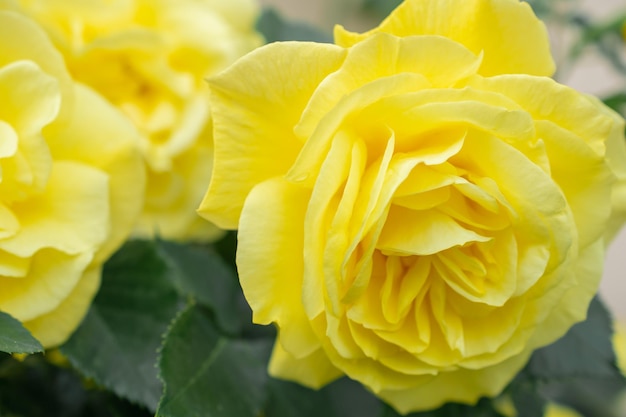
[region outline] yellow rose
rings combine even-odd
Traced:
[[[498,394],[524,366],[533,350],[559,339],[574,323],[582,320],[602,274],[606,228],[614,203],[621,201],[616,183],[623,186],[626,163],[622,120],[600,103],[546,77],[553,71],[546,32],[527,4],[512,0],[415,0],[405,2],[378,28],[361,36],[336,29],[336,45],[295,42],[269,44],[244,57],[210,82],[215,146],[214,172],[199,213],[223,228],[239,228],[237,260],[241,284],[257,324],[275,323],[280,331],[270,362],[270,374],[317,388],[344,374],[360,382],[402,413],[435,408],[449,401],[469,403]]]
[[[141,146],[148,168],[148,180],[145,206],[138,228],[138,234],[145,236],[156,234],[168,239],[210,239],[219,233],[213,226],[199,218],[195,211],[203,196],[211,174],[212,145],[206,77],[219,71],[261,43],[261,37],[252,29],[258,13],[255,0],[87,0],[20,0],[21,5],[46,27],[53,40],[63,53],[72,76],[95,89],[126,114],[142,132]]]
[[[73,83],[67,73],[62,57],[41,28],[22,15],[10,10],[6,3],[0,4],[0,309],[19,319],[47,348],[64,342],[82,319],[99,285],[102,264],[130,233],[141,210],[145,185],[144,167],[137,147],[138,133],[123,115],[88,88]]]
[[[544,416],[547,417],[582,417],[579,413],[572,409],[555,403],[549,403],[546,409]]]
[[[543,417],[582,417],[576,411],[568,407],[552,402],[548,402],[544,411]],[[499,397],[496,401],[495,405],[497,410],[502,416],[509,417],[517,417],[518,413],[512,400],[509,396],[504,397]]]

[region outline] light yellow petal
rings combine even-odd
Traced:
[[[0,68],[0,100],[3,104],[0,110],[0,118],[11,125],[21,135],[29,136],[39,134],[43,128],[56,118],[61,102],[58,80],[44,73],[33,61],[17,61]]]
[[[528,345],[532,348],[544,346],[556,340],[567,332],[571,326],[585,319],[587,315],[587,307],[596,293],[603,271],[605,249],[603,239],[599,238],[595,243],[589,245],[580,252],[571,270],[565,273],[571,274],[573,282],[562,296],[557,300],[557,304],[552,310],[548,311],[548,316],[538,328]]]
[[[335,196],[343,185],[351,169],[359,167],[351,167],[350,158],[353,152],[354,146],[350,137],[339,135],[334,141],[319,174],[309,200],[303,227],[303,251],[306,255],[306,261],[303,266],[304,275],[303,282],[304,295],[303,300],[308,317],[313,318],[322,313],[325,297],[329,300],[328,306],[334,314],[339,314],[339,306],[338,291],[341,273],[337,274],[337,263],[326,260],[326,251],[332,251],[332,257],[341,252],[333,252],[336,247],[334,242],[327,243],[327,235],[333,212],[337,211],[337,202]],[[340,256],[335,259],[340,262]]]
[[[0,266],[0,276],[3,278],[12,277],[21,278],[25,277],[30,269],[32,258],[28,257],[19,257],[7,252],[3,251],[0,256],[3,260]]]
[[[598,109],[608,115],[613,121],[613,127],[606,141],[606,160],[617,181],[613,184],[611,202],[612,209],[610,219],[606,229],[605,240],[608,244],[622,227],[626,219],[626,148],[624,144],[626,140],[624,136],[625,126],[624,128],[625,120],[618,114],[594,97],[588,97],[591,101],[597,105]]]
[[[2,292],[0,296],[0,309],[23,321],[28,321],[53,311],[62,303],[75,288],[92,259],[92,254],[88,253],[77,255],[68,255],[52,249],[45,249],[40,251],[32,257],[27,275],[18,279],[14,278],[0,277]]]
[[[353,357],[347,358],[340,356],[334,346],[334,342],[324,341],[324,349],[332,364],[343,371],[349,377],[362,383],[367,389],[373,391],[377,396],[384,388],[393,389],[406,389],[423,384],[432,379],[433,375],[429,374],[413,375],[392,369],[381,362],[367,357],[355,358]],[[342,330],[347,332],[351,332],[350,328]]]
[[[0,121],[0,136],[1,140],[0,145],[0,158],[4,158],[12,156],[16,153],[18,146],[18,136],[13,127],[9,124],[1,120]],[[2,176],[0,171],[0,178]]]
[[[93,266],[86,270],[72,291],[55,310],[51,312],[24,323],[25,327],[40,341],[45,348],[50,348],[63,344],[76,329],[85,316],[98,289],[100,284],[101,266]]]
[[[108,198],[108,202],[97,211],[102,211],[109,205],[110,227],[107,240],[98,250],[95,261],[100,262],[112,254],[129,235],[143,206],[145,189],[145,171],[142,159],[138,149],[138,133],[132,124],[126,118],[107,102],[87,87],[77,84],[75,90],[76,104],[75,111],[67,123],[47,130],[46,135],[53,157],[58,160],[74,161],[98,169],[108,177],[108,191],[104,193]]]
[[[471,242],[484,242],[490,240],[490,237],[482,236],[462,226],[446,215],[433,210],[428,210],[421,212],[411,210],[399,206],[391,208],[377,246],[384,254],[411,255],[431,255],[455,246],[461,246]]]
[[[252,188],[257,184],[269,178],[286,173],[303,144],[295,137],[292,130],[309,98],[322,79],[339,66],[344,58],[344,50],[333,45],[304,43],[274,43],[258,49],[240,60],[226,71],[211,81],[211,109],[214,119],[215,162],[209,189],[199,209],[199,213],[222,228],[236,228],[244,201]]]
[[[281,345],[279,338],[275,343],[269,365],[269,374],[278,378],[290,380],[311,388],[318,389],[338,378],[342,375],[342,372],[335,368],[329,360],[324,351],[320,348],[314,351],[305,357],[301,358],[296,358],[286,351]]]
[[[68,73],[62,56],[56,49],[44,31],[35,22],[20,14],[9,11],[0,11],[0,44],[4,46],[0,52],[0,68],[12,62],[24,60],[32,61],[46,73],[55,78],[59,83],[63,100],[61,114],[58,120],[63,120],[72,107],[72,82]]]
[[[15,214],[5,205],[0,203],[0,239],[2,239],[15,235],[15,233],[19,231],[19,221]]]
[[[547,77],[537,77],[516,74],[518,75],[505,75],[487,78],[481,77],[473,77],[468,81],[468,85],[484,91],[490,91],[505,96],[512,100],[531,115],[534,120],[548,120],[580,137],[593,149],[599,154],[603,154],[605,149],[604,142],[614,126],[615,120],[602,110],[586,96],[569,87],[562,85]]]
[[[5,201],[19,200],[24,198],[31,192],[40,192],[49,177],[52,162],[47,144],[41,136],[41,130],[57,117],[61,101],[58,81],[46,74],[32,61],[17,61],[0,68],[0,102],[4,103],[0,111],[0,118],[3,122],[2,134],[5,147],[15,145],[18,149],[4,156],[14,156],[2,163],[2,176],[4,180],[0,185],[0,191],[4,196]],[[2,152],[7,154],[8,149]]]
[[[491,78],[483,78],[477,77],[471,80],[470,84],[479,88],[500,93],[514,100],[532,116],[535,121],[538,138],[543,141],[550,166],[550,174],[563,191],[575,218],[579,235],[579,244],[583,247],[595,241],[604,231],[611,207],[607,205],[599,205],[596,201],[606,201],[611,193],[613,178],[604,158],[606,146],[605,141],[612,136],[619,137],[619,133],[612,131],[620,126],[608,111],[603,111],[600,104],[592,102],[589,98],[568,87],[561,85],[550,79],[518,75],[505,75]],[[622,158],[626,150],[616,147],[612,141],[611,145],[615,154],[614,158]]]
[[[555,66],[550,53],[548,35],[545,26],[536,17],[527,3],[516,0],[409,0],[404,2],[376,28],[363,34],[350,33],[340,26],[335,27],[335,42],[342,46],[351,46],[376,33],[383,32],[403,37],[415,35],[440,35],[460,43],[476,54],[484,53],[483,64],[479,70],[482,75],[492,75],[508,73],[523,73],[550,76],[554,72]]]
[[[204,141],[197,141],[191,149],[172,160],[172,169],[165,172],[155,172],[148,167],[147,174],[148,178],[145,205],[135,232],[137,236],[149,237],[160,236],[172,239],[194,240],[203,241],[216,239],[224,232],[198,215],[195,210],[189,210],[190,207],[196,207],[200,204],[210,181],[213,157],[213,151],[212,146]]]
[[[19,233],[10,238],[0,241],[0,249],[22,256],[29,256],[44,248],[54,248],[69,254],[76,254],[95,251],[107,238],[109,231],[109,188],[108,177],[101,171],[85,165],[67,161],[58,161],[53,166],[50,178],[44,193],[33,197],[26,201],[13,204],[12,209],[19,214],[21,228]]]
[[[450,87],[459,81],[476,73],[481,61],[479,56],[475,55],[459,44],[441,37],[426,36],[422,37],[400,38],[384,34],[377,34],[352,47],[340,69],[326,78],[312,96],[296,128],[296,133],[304,139],[311,135],[326,113],[338,104],[343,97],[372,82],[400,74],[417,74],[428,80],[425,84],[419,77],[412,83],[406,83],[400,88],[390,83],[387,93],[374,96],[361,105],[372,102],[379,97],[419,90],[427,85],[438,88]]]
[[[344,134],[357,136],[359,132],[356,128],[354,133],[350,131],[351,125],[345,126],[349,129],[340,130],[345,121],[355,117],[366,106],[379,101],[390,95],[394,95],[406,90],[414,91],[424,88],[429,85],[426,79],[418,74],[405,73],[387,77],[373,81],[342,97],[335,107],[325,114],[316,126],[310,137],[301,137],[306,141],[295,162],[287,174],[288,180],[311,186],[315,181],[318,172],[335,136]],[[370,158],[375,158],[383,154],[386,148],[388,137],[391,132],[388,128],[384,129],[379,128],[368,145],[368,150],[371,154]],[[304,133],[307,125],[303,125],[300,134]]]
[[[254,187],[246,200],[241,217],[238,238],[237,263],[241,285],[247,300],[253,310],[253,322],[261,324],[269,324],[275,321],[281,330],[281,344],[295,357],[304,357],[320,347],[305,313],[302,301],[303,297],[302,281],[304,272],[303,223],[310,192],[291,184],[280,178],[273,178]]]
[[[525,352],[495,366],[485,368],[477,371],[461,369],[455,371],[443,372],[432,378],[426,383],[417,384],[413,387],[401,390],[384,389],[377,395],[401,413],[405,414],[413,410],[428,410],[437,408],[448,402],[459,402],[469,404],[474,404],[483,396],[493,397],[501,392],[519,370],[523,367],[530,356],[530,352]]]

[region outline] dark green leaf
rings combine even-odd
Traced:
[[[291,382],[271,379],[269,386],[270,396],[265,413],[265,417],[289,417],[293,416],[304,417],[378,417],[381,409],[381,402],[370,393],[364,389],[362,385],[347,378],[343,378],[330,384],[319,390],[313,390]]]
[[[323,389],[329,397],[337,416],[344,417],[361,417],[378,416],[382,409],[382,404],[378,398],[364,388],[362,384],[345,377],[334,382]]]
[[[388,16],[395,8],[401,4],[402,0],[365,0],[363,3],[363,9],[368,12],[377,14],[381,18]]]
[[[603,99],[603,102],[614,110],[623,114],[626,114],[626,91],[622,91],[614,94],[610,96]]]
[[[266,340],[248,341],[229,339],[220,334],[208,315],[198,305],[190,305],[175,321],[166,336],[159,361],[160,375],[164,382],[165,390],[156,415],[163,417],[184,417],[191,416],[214,417],[258,417],[266,400],[267,393],[266,386],[268,379],[266,367],[270,343]]]
[[[340,417],[334,412],[327,391],[315,391],[294,383],[275,379],[271,379],[269,385],[269,399],[267,407],[264,413],[266,417],[289,417],[293,416],[304,417]]]
[[[508,391],[510,394],[517,413],[517,417],[530,417],[543,416],[547,403],[546,399],[541,393],[537,383],[533,380],[523,377],[521,377],[514,381]]]
[[[564,381],[545,381],[540,386],[543,396],[555,402],[559,402],[575,409],[586,417],[624,417],[623,408],[618,410],[618,400],[626,391],[626,384],[622,376],[616,375],[612,377],[602,378],[581,378]]]
[[[8,314],[0,312],[0,351],[10,353],[29,353],[42,352],[43,348],[39,341],[34,338],[26,328],[17,320]]]
[[[615,362],[616,360],[612,344],[612,321],[608,311],[596,296],[589,306],[587,319],[571,328],[567,334],[553,344],[535,351],[529,363],[526,368],[526,372],[533,377],[547,380],[580,377],[590,378],[595,377],[611,376],[618,372]]]
[[[0,355],[0,416],[41,417],[149,417],[153,415],[145,409],[135,406],[105,391],[85,388],[86,383],[72,370],[67,368],[54,365],[48,362],[43,355],[30,355],[22,361],[15,359],[9,355]]]
[[[180,293],[194,298],[198,303],[207,307],[215,314],[217,324],[227,333],[235,335],[241,330],[241,320],[240,313],[237,307],[237,299],[240,292],[238,281],[233,272],[212,249],[183,245],[171,242],[161,241],[158,243],[159,253],[169,267],[169,276]]]
[[[513,396],[520,416],[533,416],[541,402],[539,395],[547,400],[563,403],[578,410],[585,416],[600,417],[621,417],[620,413],[616,411],[615,406],[617,397],[626,390],[626,380],[617,367],[612,342],[612,321],[608,312],[599,299],[595,298],[590,304],[587,319],[583,322],[573,326],[565,336],[553,344],[536,351],[526,367],[509,387],[509,391]],[[533,401],[527,400],[531,396],[535,396]]]
[[[257,30],[263,34],[267,43],[279,41],[309,41],[327,43],[331,43],[333,38],[329,35],[303,22],[292,22],[284,20],[281,15],[277,13],[274,9],[268,8],[264,10],[257,23]]]
[[[232,271],[236,271],[236,260],[237,238],[237,231],[227,231],[221,239],[214,243],[213,246],[215,250],[225,262],[227,267],[229,267]]]
[[[85,320],[67,343],[62,347],[62,351],[80,371],[111,390],[120,396],[145,406],[152,410],[156,409],[162,390],[156,367],[157,352],[167,327],[176,313],[179,301],[177,293],[167,276],[168,267],[160,258],[154,242],[135,241],[127,243],[104,267],[102,286]]]

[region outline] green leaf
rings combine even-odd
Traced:
[[[510,393],[513,403],[517,412],[517,417],[530,417],[543,416],[547,405],[547,400],[542,394],[536,381],[526,378],[522,376],[513,382],[508,392]]]
[[[211,248],[194,247],[171,242],[159,241],[158,246],[159,254],[169,267],[168,275],[180,293],[193,298],[200,304],[204,305],[214,312],[218,326],[228,333],[234,335],[241,331],[241,314],[237,307],[237,301],[240,291],[238,281],[234,273]]]
[[[540,386],[541,394],[552,401],[564,404],[580,412],[582,416],[603,417],[624,417],[623,406],[618,408],[619,400],[626,391],[626,385],[623,377],[617,375],[613,377],[604,378],[581,378],[564,381],[549,381],[543,382]]]
[[[304,417],[345,417],[337,414],[331,404],[327,390],[314,391],[298,384],[286,381],[275,379],[271,379],[269,383],[269,401],[265,412],[265,416],[270,417],[289,417],[293,416]]]
[[[533,377],[543,379],[559,379],[579,377],[589,378],[594,377],[609,377],[619,372],[616,365],[616,358],[613,350],[612,339],[612,320],[607,310],[597,296],[591,302],[588,311],[588,315],[586,320],[573,326],[567,334],[553,344],[535,351],[525,370]]]
[[[133,241],[128,243],[106,263],[104,270],[102,286],[90,310],[82,324],[62,349],[72,364],[84,374],[122,397],[155,410],[162,392],[162,385],[156,368],[157,352],[171,319],[175,316],[179,303],[177,292],[167,277],[168,267],[160,257],[154,242]]]
[[[146,409],[135,406],[105,391],[86,388],[86,384],[81,379],[74,370],[61,366],[57,366],[47,361],[48,355],[30,355],[23,360],[17,360],[9,355],[0,354],[0,416],[50,417],[149,417],[154,414],[149,413]]]
[[[228,267],[234,271],[236,270],[236,261],[237,239],[237,231],[227,231],[222,238],[214,243],[213,247],[220,256],[224,261],[227,267]]]
[[[332,404],[337,416],[342,417],[361,417],[378,416],[382,409],[383,405],[380,400],[364,388],[363,385],[346,377],[344,377],[332,383],[324,388]]]
[[[8,353],[29,353],[42,352],[43,348],[39,341],[34,338],[26,328],[22,324],[7,313],[0,312],[0,351]]]
[[[303,22],[290,22],[285,20],[281,15],[271,8],[265,8],[256,25],[257,30],[263,34],[267,43],[279,41],[309,41],[325,43],[332,43],[332,37],[328,34]]]
[[[534,387],[534,394],[530,389],[522,387],[516,402],[520,416],[533,416],[540,401],[537,394],[548,400],[563,403],[578,410],[585,415],[597,417],[617,417],[623,415],[615,409],[616,400],[626,389],[626,380],[617,367],[612,341],[612,319],[600,299],[595,297],[589,306],[587,319],[571,328],[567,334],[556,342],[535,352],[526,367],[511,385],[509,389],[515,399],[516,391],[520,390],[519,384],[524,384],[528,387]],[[524,395],[532,395],[539,400],[532,404],[523,398]]]
[[[192,304],[176,319],[166,336],[159,361],[160,375],[164,383],[165,390],[157,411],[158,417],[184,417],[191,416],[214,417],[258,417],[266,400],[267,393],[266,386],[268,379],[266,367],[270,344],[267,340],[246,341],[227,338],[220,334],[207,313],[199,306]]]
[[[610,96],[604,98],[603,101],[606,105],[610,107],[614,110],[621,113],[622,115],[626,114],[626,91],[622,91],[613,94]]]
[[[379,17],[383,18],[389,15],[395,8],[401,4],[402,0],[365,0],[362,7],[365,11],[379,15]]]

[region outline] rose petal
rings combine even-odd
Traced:
[[[484,75],[492,75],[510,73],[524,73],[535,75],[549,76],[553,74],[555,66],[550,53],[548,36],[545,26],[534,14],[531,8],[527,3],[515,0],[410,0],[404,2],[376,28],[363,34],[352,33],[339,26],[335,27],[335,43],[344,46],[350,46],[368,37],[380,32],[393,34],[397,36],[428,35],[439,35],[459,42],[475,53],[483,53],[485,58],[479,72]],[[498,35],[494,37],[495,29]]]
[[[198,212],[222,228],[236,228],[244,201],[252,188],[257,184],[269,178],[286,173],[302,145],[294,135],[292,130],[312,92],[323,78],[336,69],[344,59],[344,50],[333,45],[301,43],[274,43],[258,49],[240,60],[226,71],[211,81],[211,109],[214,119],[215,163],[209,189]],[[233,168],[239,173],[235,176],[231,174]],[[240,83],[243,78],[247,83]]]
[[[46,347],[52,347],[57,346],[67,340],[71,334],[78,326],[84,317],[100,285],[100,266],[94,266],[86,270],[74,288],[52,312],[40,316],[24,323],[25,327]]]

